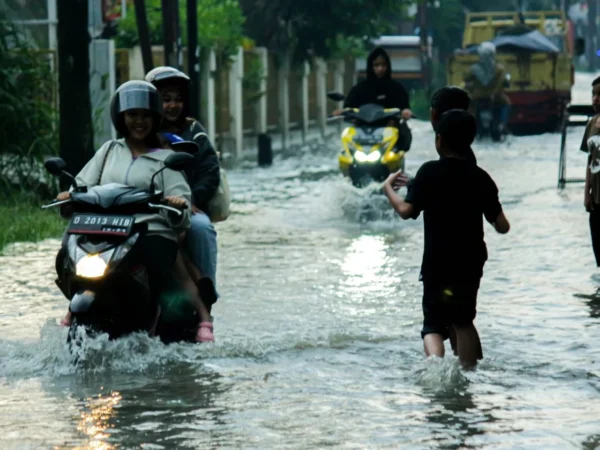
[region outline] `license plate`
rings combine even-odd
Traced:
[[[133,216],[118,216],[94,214],[75,214],[72,218],[67,229],[67,233],[72,234],[88,234],[101,235],[126,236],[130,235],[135,221]]]
[[[482,120],[487,122],[492,120],[492,113],[488,111],[482,111],[481,114],[481,118]]]

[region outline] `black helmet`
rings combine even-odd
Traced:
[[[159,90],[167,86],[176,86],[180,88],[184,103],[181,119],[183,119],[190,114],[189,100],[189,96],[191,80],[186,74],[179,70],[168,66],[161,66],[149,71],[145,78],[146,81],[153,84]]]
[[[116,90],[111,103],[111,117],[113,125],[120,135],[127,136],[128,132],[125,126],[123,115],[125,111],[136,109],[141,109],[150,111],[153,115],[154,120],[152,134],[158,131],[162,118],[162,101],[156,88],[151,84],[145,81],[137,80],[132,80],[123,84]]]

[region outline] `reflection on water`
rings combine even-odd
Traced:
[[[76,367],[66,348],[66,331],[56,324],[67,306],[54,285],[53,260],[59,241],[51,240],[35,245],[15,245],[0,261],[0,448],[71,448],[94,449],[133,448],[400,448],[404,449],[459,448],[593,449],[600,444],[600,359],[596,343],[600,342],[598,280],[589,277],[595,272],[586,214],[581,205],[581,185],[556,192],[558,134],[511,139],[503,144],[476,143],[478,163],[494,177],[513,228],[509,236],[499,236],[486,224],[486,238],[490,254],[480,292],[477,321],[486,357],[475,372],[463,373],[455,357],[424,359],[420,337],[422,285],[417,281],[423,246],[422,220],[399,221],[374,186],[361,191],[354,188],[337,174],[334,144],[279,158],[270,169],[246,167],[228,172],[233,193],[232,219],[218,225],[220,240],[219,279],[221,298],[214,308],[216,344],[163,346],[159,341],[140,334],[112,342],[103,337],[84,340]],[[416,122],[406,170],[413,174],[424,161],[435,157],[430,124]],[[570,135],[569,170],[584,168],[586,156],[576,150],[582,130],[573,130]]]
[[[342,265],[342,272],[348,276],[347,284],[361,286],[377,281],[377,273],[385,266],[386,260],[386,246],[383,237],[364,235],[353,241],[348,251],[348,253]]]
[[[589,309],[589,313],[590,317],[596,319],[600,319],[600,287],[595,293],[591,295],[581,294],[576,294],[573,296],[580,298],[585,299],[585,303],[586,303]]]
[[[86,450],[114,450],[116,447],[104,441],[110,436],[106,431],[110,428],[114,428],[114,422],[116,418],[115,409],[119,404],[123,397],[117,392],[112,392],[111,394],[104,396],[100,393],[97,397],[86,399],[85,411],[81,412],[81,418],[77,426],[77,430],[88,436],[89,441],[84,446],[76,447],[77,449]]]

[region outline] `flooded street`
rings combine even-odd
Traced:
[[[479,164],[495,178],[512,231],[506,236],[497,235],[487,223],[485,230],[490,256],[480,290],[477,323],[486,357],[475,372],[462,372],[455,358],[425,360],[420,336],[422,287],[418,280],[423,244],[422,219],[404,222],[394,216],[386,202],[349,186],[337,172],[337,144],[306,148],[294,156],[277,158],[271,169],[248,167],[228,172],[233,195],[233,215],[218,227],[220,245],[218,280],[221,298],[214,308],[216,344],[165,346],[141,334],[111,343],[101,338],[86,341],[80,366],[73,366],[66,345],[66,331],[57,325],[68,305],[54,284],[54,257],[59,241],[13,246],[0,261],[0,449],[76,448],[80,449],[275,448],[530,449],[600,449],[600,300],[593,296],[600,284],[589,237],[588,217],[583,207],[583,186],[579,184],[556,190],[560,134],[511,138],[503,144],[475,144]],[[422,163],[436,157],[429,123],[415,122],[413,146],[407,161],[407,172],[414,174]],[[573,128],[569,136],[569,177],[582,176],[586,157],[578,150],[584,128]],[[574,101],[589,103],[592,76],[580,75]],[[375,220],[362,223],[359,211],[369,203]]]

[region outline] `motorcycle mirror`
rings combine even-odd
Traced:
[[[76,192],[84,192],[88,189],[85,186],[80,188],[77,183],[75,177],[71,174],[65,171],[66,167],[66,162],[62,158],[58,157],[52,157],[45,161],[44,166],[47,171],[54,176],[58,177],[62,175],[65,175],[71,179],[73,187],[74,187]]]
[[[54,176],[58,176],[62,175],[64,170],[66,169],[66,165],[65,161],[61,158],[57,157],[52,157],[45,161],[44,166],[47,171]]]
[[[190,154],[197,153],[199,150],[199,146],[196,142],[192,141],[177,141],[179,142],[174,142],[170,144],[172,149],[177,152],[184,152]]]
[[[338,92],[332,91],[327,93],[327,97],[331,100],[338,102],[340,102],[344,100],[345,98],[345,96]]]
[[[182,152],[180,153],[174,153],[167,157],[164,163],[166,168],[168,168],[172,170],[181,171],[192,164],[194,161],[194,157],[190,154],[186,152]],[[188,141],[183,141],[189,146],[190,142]],[[197,145],[192,142],[196,147],[197,152]]]

